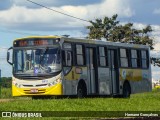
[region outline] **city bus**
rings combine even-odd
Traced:
[[[130,97],[130,94],[138,93],[143,92],[148,92],[152,90],[151,72],[150,59],[150,50],[149,46],[133,44],[116,42],[109,42],[98,40],[87,39],[73,38],[57,36],[30,36],[23,38],[17,39],[13,41],[13,47],[9,48],[7,54],[7,59],[8,63],[12,65],[13,70],[12,83],[12,96],[29,96],[33,97],[44,96],[69,96],[73,95],[81,98],[92,95],[109,96],[120,96],[126,98]]]

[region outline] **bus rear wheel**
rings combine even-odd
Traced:
[[[123,98],[129,98],[130,96],[130,94],[131,92],[129,83],[125,83],[123,87]]]
[[[87,93],[86,86],[82,84],[79,84],[77,90],[77,97],[80,98],[84,98],[85,97]]]

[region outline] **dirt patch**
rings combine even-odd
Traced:
[[[0,99],[0,103],[3,102],[7,102],[15,100],[13,99]]]

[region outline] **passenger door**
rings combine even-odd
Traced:
[[[119,75],[118,70],[118,51],[117,53],[118,49],[109,49],[108,53],[109,51],[109,54],[110,58],[109,56],[110,65],[110,69],[111,81],[111,90],[113,95],[115,95],[119,93],[119,80],[118,73]]]
[[[97,70],[97,62],[96,53],[97,55],[96,50],[96,48],[92,47],[94,48],[87,48],[86,51],[87,68],[88,74],[88,79],[87,86],[89,95],[90,94],[94,94],[98,93],[98,85]]]

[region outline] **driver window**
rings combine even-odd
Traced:
[[[67,66],[71,66],[72,61],[71,58],[71,52],[67,51],[65,52],[66,56],[66,59],[65,57],[66,64]]]
[[[63,46],[64,51],[62,51],[63,63],[64,66],[71,66],[72,64],[72,54],[71,49],[72,51],[72,47],[71,43],[64,43]]]
[[[63,51],[63,59],[64,57],[63,61],[63,65],[67,66],[71,66],[72,64],[72,62],[71,51]]]

